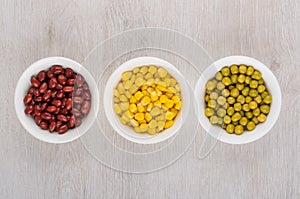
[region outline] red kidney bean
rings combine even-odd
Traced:
[[[49,126],[47,122],[42,121],[41,123],[40,121],[40,127],[45,130],[48,129],[48,125]]]
[[[63,122],[67,122],[68,120],[66,116],[61,114],[59,114],[58,116],[57,114],[57,119]]]
[[[87,83],[84,83],[82,87],[84,91],[85,89],[85,91],[89,90],[89,87]]]
[[[57,90],[59,90],[63,89],[63,86],[61,84],[57,84],[56,87]]]
[[[33,95],[38,96],[40,95],[39,89],[37,88],[36,87],[33,91]]]
[[[72,107],[72,98],[68,98],[66,102],[66,106],[65,106],[67,110],[70,110]]]
[[[34,76],[32,76],[31,79],[31,83],[33,87],[38,88],[40,85],[41,84],[39,80]]]
[[[33,94],[34,88],[32,87],[28,90],[27,94]]]
[[[75,107],[73,107],[77,109],[80,110],[81,106],[80,104],[75,104]]]
[[[39,91],[41,93],[47,92],[46,91],[48,87],[47,83],[45,82],[40,86]]]
[[[36,102],[41,102],[42,100],[42,96],[36,96],[32,99]]]
[[[85,116],[88,112],[89,113],[91,105],[92,104],[88,101],[84,101],[81,107],[81,114],[82,112]]]
[[[47,73],[47,77],[50,78],[52,78],[54,75],[52,71],[48,71]]]
[[[42,120],[43,119],[39,116],[35,116],[34,118],[37,125],[41,125],[40,124]]]
[[[75,119],[74,115],[72,115],[69,120],[68,126],[69,128],[73,128],[75,125]]]
[[[56,95],[56,98],[60,99],[64,97],[65,93],[61,90],[59,90]]]
[[[68,129],[68,125],[67,124],[63,124],[65,125],[60,126],[57,131],[60,135],[61,134],[65,133]]]
[[[56,111],[57,109],[57,107],[55,106],[48,106],[46,109],[47,112],[52,113]]]
[[[57,106],[55,107],[60,107],[62,104],[61,100],[54,100],[53,102],[52,100],[52,105]]]
[[[28,93],[25,97],[23,101],[25,105],[29,104],[32,100],[32,94]]]
[[[73,92],[74,88],[73,86],[65,86],[63,89],[64,92]]]
[[[56,70],[60,70],[64,68],[60,65],[53,65],[50,69],[50,71],[54,72]]]
[[[31,113],[34,109],[33,105],[28,106],[26,107],[24,112],[26,113],[24,114],[28,114],[27,115]]]
[[[58,79],[58,81],[61,85],[65,85],[67,82],[67,80],[65,76],[61,74],[60,74],[57,79]]]
[[[65,108],[64,108],[59,112],[62,113],[60,114],[67,115],[69,111]]]
[[[85,81],[83,77],[81,75],[77,75],[75,82],[77,82],[75,84],[77,85],[75,86],[82,87],[82,85],[83,85]]]
[[[66,68],[65,70],[65,74],[67,78],[71,77],[73,74],[73,70],[70,68]]]
[[[58,74],[64,73],[64,69],[62,68],[56,68],[53,72],[53,74],[57,75]]]
[[[51,114],[47,112],[43,112],[42,114],[41,112],[41,117],[46,120],[51,120],[52,116]]]
[[[83,89],[82,88],[78,88],[77,90],[76,88],[75,95],[77,96],[81,96],[83,92]]]
[[[55,111],[52,113],[56,115],[60,113],[60,108],[57,108],[56,111]]]
[[[50,98],[52,93],[51,90],[48,90],[43,96],[43,100],[46,101]]]
[[[56,124],[56,132],[58,130],[63,123],[62,121],[57,121]]]
[[[49,88],[52,89],[56,87],[57,85],[57,81],[55,77],[52,77],[49,82]]]
[[[41,83],[42,82],[46,79],[46,75],[47,75],[45,71],[40,71],[38,74],[38,79]]]
[[[34,111],[36,116],[41,116],[41,107],[39,105],[35,105],[34,107]]]
[[[73,102],[77,104],[82,104],[84,100],[82,97],[75,96],[73,99]]]
[[[73,108],[71,112],[73,112],[71,113],[75,115],[73,116],[80,117],[81,117],[81,113],[78,109],[74,108]]]
[[[67,84],[73,86],[75,82],[75,79],[68,79],[67,82]]]
[[[78,127],[80,126],[82,122],[81,118],[75,118],[75,126]]]
[[[90,100],[91,98],[90,92],[88,91],[84,91],[83,94],[83,98],[86,100]]]
[[[44,111],[46,109],[47,105],[46,101],[45,104],[44,102],[41,106],[41,111]]]
[[[56,122],[54,121],[52,121],[49,126],[49,131],[52,132],[55,130],[56,126]]]

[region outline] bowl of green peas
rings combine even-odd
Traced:
[[[223,142],[233,144],[243,144],[252,142],[259,139],[269,132],[276,122],[280,113],[281,105],[281,92],[280,87],[276,78],[270,69],[258,60],[245,56],[229,56],[216,61],[203,72],[196,85],[195,91],[197,114],[200,123],[205,130],[213,137]]]

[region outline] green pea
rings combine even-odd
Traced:
[[[210,99],[215,100],[219,97],[218,96],[217,92],[212,92],[210,95]]]
[[[249,76],[251,76],[253,74],[254,70],[253,66],[248,66],[247,73],[245,73]]]
[[[237,89],[241,91],[244,89],[244,84],[238,83],[237,82],[236,87]]]
[[[238,77],[237,81],[240,83],[244,83],[246,78],[247,77],[243,74],[240,74]]]
[[[214,112],[213,109],[209,108],[206,108],[205,111],[205,115],[208,117],[212,116],[213,114],[214,116]]]
[[[222,126],[222,128],[226,130],[227,125],[223,123]]]
[[[224,89],[223,91],[222,89],[222,94],[224,97],[228,97],[230,94],[229,90],[228,89]]]
[[[221,105],[224,105],[226,102],[226,98],[222,96],[219,96],[217,100],[217,103]]]
[[[258,95],[258,91],[254,89],[250,89],[249,94],[249,96],[254,98],[255,97]]]
[[[272,102],[272,98],[269,94],[268,96],[266,96],[263,100],[264,103],[269,104]]]
[[[233,124],[228,124],[226,128],[226,131],[230,134],[234,133],[235,127]]]
[[[206,85],[206,89],[210,91],[212,90],[216,87],[216,83],[213,81],[208,81]]]
[[[245,99],[245,103],[250,103],[252,100],[253,99],[249,96],[248,95]]]
[[[250,89],[249,87],[245,87],[242,91],[242,93],[244,96],[248,96]]]
[[[210,98],[209,95],[205,95],[205,102],[208,102]]]
[[[222,108],[219,108],[217,111],[217,115],[221,117],[224,117],[226,114],[226,110]]]
[[[256,80],[251,80],[250,85],[249,84],[250,88],[257,88],[258,84],[258,81]]]
[[[231,74],[238,74],[239,70],[238,66],[236,65],[231,65],[230,68]]]
[[[248,111],[250,110],[249,104],[243,104],[242,110],[247,112]]]
[[[270,94],[266,91],[265,91],[261,94],[262,98],[264,98]]]
[[[259,122],[260,121],[256,118],[258,117],[253,117],[252,120],[255,124],[258,124]]]
[[[225,88],[225,86],[222,82],[218,82],[217,85],[217,89],[221,91]]]
[[[233,84],[237,83],[238,76],[236,75],[232,75],[231,77],[231,81]]]
[[[253,110],[253,115],[257,117],[258,115],[259,117],[260,111],[260,110],[261,109],[257,108]]]
[[[231,122],[231,118],[227,115],[225,115],[223,119],[223,120],[225,124],[229,124]]]
[[[247,72],[247,66],[243,64],[242,63],[239,67],[239,73],[244,74]]]
[[[209,100],[207,104],[208,107],[212,108],[216,108],[217,104],[218,103],[214,100]]]
[[[241,126],[246,126],[248,122],[248,119],[246,117],[243,117],[239,120],[239,124],[243,125]]]
[[[223,106],[224,109],[225,107],[226,111],[229,106],[229,103],[226,102]]]
[[[236,101],[242,104],[246,103],[245,102],[245,97],[242,95],[240,95],[238,96]]]
[[[222,80],[223,76],[221,72],[217,72],[215,76],[216,79],[220,81]]]
[[[237,88],[233,88],[230,93],[231,96],[235,98],[239,95],[239,90]]]
[[[235,126],[239,125],[239,123],[240,122],[236,121],[231,123]]]
[[[235,103],[234,105],[234,109],[235,111],[239,111],[243,108],[242,107],[240,103]]]
[[[217,124],[218,122],[218,117],[216,116],[211,116],[209,119],[211,124]]]
[[[216,122],[220,125],[224,124],[223,123],[223,118],[218,118],[218,122]]]
[[[230,71],[228,67],[226,66],[222,68],[221,71],[222,75],[225,76],[230,76]]]
[[[242,117],[245,115],[244,111],[240,110],[242,111],[239,112]]]
[[[253,121],[249,121],[246,127],[247,127],[247,130],[250,131],[254,130],[256,126],[254,122]]]
[[[234,88],[236,87],[232,85],[231,84],[228,88],[230,91]]]
[[[254,109],[256,109],[258,105],[257,104],[255,101],[251,101],[249,104],[249,108],[253,110]]]
[[[262,78],[258,80],[258,84],[260,85],[264,84],[264,80]]]
[[[246,84],[250,84],[251,80],[252,80],[251,77],[247,76],[246,75],[245,82]]]
[[[244,131],[244,127],[241,125],[237,125],[236,127],[235,125],[235,129],[234,133],[237,135],[241,135]]]
[[[257,91],[260,93],[264,92],[265,90],[265,86],[264,85],[260,85],[257,87]]]
[[[253,73],[252,78],[258,80],[260,80],[262,77],[261,73],[259,71],[255,70]]]
[[[263,123],[266,119],[266,114],[265,116],[262,112],[257,118],[259,122]]]
[[[234,113],[232,116],[231,120],[234,122],[238,121],[239,119],[240,121],[241,115],[240,113]]]
[[[227,115],[232,116],[235,112],[234,108],[230,106],[230,107],[227,108]]]
[[[265,114],[268,114],[270,111],[270,106],[268,105],[264,105],[260,106],[260,111]]]
[[[235,102],[235,98],[234,98],[230,96],[230,97],[227,98],[227,102],[230,104],[234,104]]]
[[[251,112],[246,112],[245,115],[248,119],[251,119],[253,117],[253,113]]]
[[[222,79],[222,83],[226,86],[232,85],[230,84],[232,83],[230,78],[229,77],[225,77]]]
[[[254,98],[254,102],[255,100],[259,105],[262,101],[262,99],[260,95],[258,95],[258,96]]]

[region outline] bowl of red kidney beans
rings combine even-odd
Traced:
[[[18,118],[25,129],[33,136],[43,141],[51,143],[65,143],[76,139],[83,135],[92,125],[96,118],[99,107],[99,94],[95,80],[89,72],[80,64],[70,59],[62,57],[49,57],[37,61],[30,66],[24,71],[19,80],[15,92],[15,107]]]

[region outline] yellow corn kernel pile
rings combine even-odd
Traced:
[[[135,67],[132,71],[127,71],[121,74],[121,78],[114,90],[114,111],[120,118],[120,122],[133,128],[138,133],[147,133],[152,135],[161,132],[165,129],[170,128],[174,123],[176,117],[181,109],[181,93],[180,86],[176,80],[164,68],[152,65],[148,66]]]

